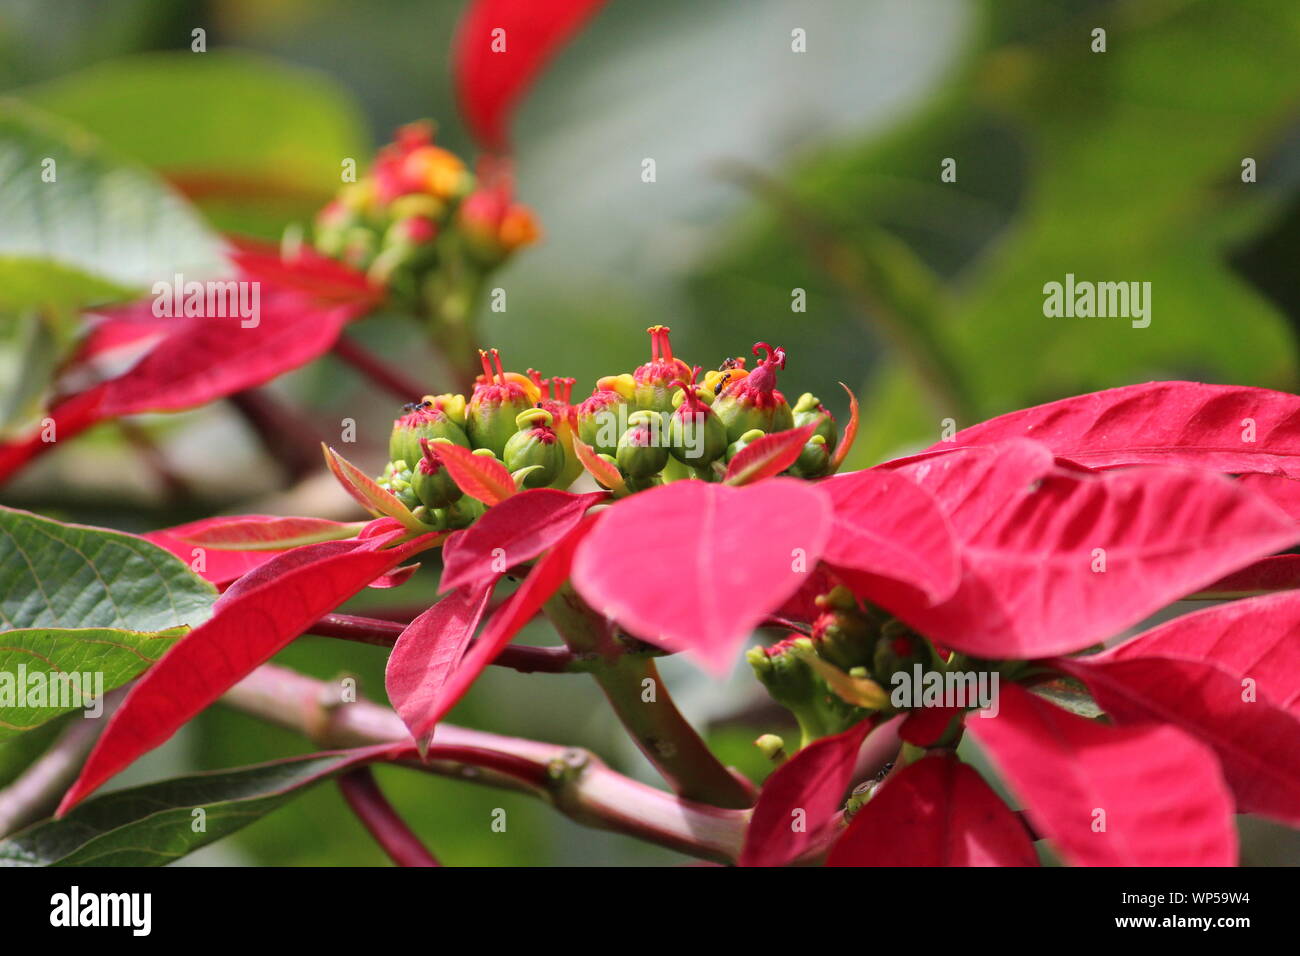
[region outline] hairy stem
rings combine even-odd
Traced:
[[[370,768],[364,766],[345,774],[338,779],[338,786],[351,809],[380,846],[399,867],[434,867],[440,865],[400,817],[381,791]]]
[[[526,792],[546,800],[579,823],[621,833],[707,860],[728,863],[738,858],[749,813],[692,802],[618,774],[586,750],[439,724],[429,762],[402,762],[436,774]],[[309,736],[325,748],[351,747],[409,738],[409,733],[395,711],[364,701],[331,706],[337,695],[326,683],[271,665],[263,665],[225,694],[223,702],[246,713]]]
[[[621,722],[645,755],[679,796],[727,808],[752,807],[755,795],[751,786],[722,765],[675,705],[651,658],[623,652],[604,620],[586,605],[572,588],[566,585],[543,608],[546,614],[574,653],[598,658],[601,662],[591,671]]]

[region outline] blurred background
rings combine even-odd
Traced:
[[[577,377],[582,395],[598,375],[627,371],[648,358],[646,325],[670,324],[676,353],[707,368],[763,339],[787,348],[786,395],[813,390],[844,420],[844,381],[862,400],[862,429],[850,465],[862,466],[931,444],[944,428],[1076,393],[1165,377],[1296,389],[1300,203],[1300,5],[1266,0],[661,0],[613,0],[544,72],[515,117],[518,196],[537,211],[547,235],[497,274],[509,310],[480,316],[483,342],[502,348],[508,367]],[[179,188],[214,229],[272,239],[309,216],[337,190],[340,159],[366,161],[402,122],[434,117],[442,144],[472,156],[450,84],[450,39],[463,4],[425,0],[106,0],[0,0],[0,93],[84,128],[116,155],[151,168]],[[118,425],[102,426],[48,456],[0,492],[3,503],[126,530],[147,530],[223,510],[346,514],[346,498],[329,484],[293,489],[225,401],[190,413],[137,419],[187,491],[167,487]],[[449,864],[640,864],[681,859],[619,837],[579,828],[529,800],[390,769],[379,776],[397,806]],[[647,773],[585,676],[521,676],[493,668],[452,716],[459,723],[592,747],[626,772]],[[189,861],[210,864],[379,864],[385,860],[328,785]],[[131,784],[193,769],[235,766],[309,749],[306,742],[217,707],[121,779]],[[379,471],[394,404],[329,356],[274,384],[324,436],[346,415],[360,423],[356,462]],[[763,692],[740,671],[725,687],[670,661],[672,691],[730,761],[761,777],[755,726],[745,716]],[[1135,329],[1123,318],[1045,318],[1043,285],[1070,274],[1086,280],[1151,282],[1151,325]],[[321,677],[356,674],[368,696],[383,700],[383,650],[311,638],[291,646],[282,662]],[[440,392],[419,329],[396,315],[353,326],[355,336]],[[21,385],[35,358],[19,322],[0,322],[0,429],[43,399]],[[1246,822],[1247,861],[1295,864],[1300,854],[1296,833]],[[436,574],[427,568],[401,598],[433,597]],[[29,758],[0,746],[0,784]],[[493,808],[508,810],[506,833],[489,829]],[[194,28],[206,29],[207,53],[190,52]],[[657,182],[641,182],[642,159],[656,160]],[[1092,52],[1094,29],[1105,29],[1106,52]],[[944,160],[955,159],[955,182],[940,180]],[[806,32],[806,52],[792,51],[793,30]]]

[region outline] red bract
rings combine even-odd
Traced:
[[[453,44],[455,82],[461,110],[474,135],[486,149],[499,152],[507,149],[509,119],[513,108],[547,60],[603,5],[604,0],[474,0],[461,19]]]
[[[750,484],[769,477],[774,477],[794,464],[805,444],[816,428],[816,423],[804,427],[767,434],[746,446],[728,462],[724,479],[727,484],[738,485]]]
[[[816,740],[774,771],[764,786],[754,809],[739,862],[743,866],[766,866],[783,865],[796,859],[810,847],[843,803],[853,778],[858,752],[875,723],[867,719],[839,734]]]
[[[354,284],[340,289],[337,265],[324,271],[320,258],[305,252],[300,259],[284,262],[277,258],[278,268],[264,273],[241,270],[233,281],[259,284],[257,324],[245,326],[243,317],[184,316],[157,318],[150,300],[107,312],[65,374],[68,380],[96,376],[96,361],[108,349],[150,338],[155,339],[127,371],[58,400],[49,411],[60,443],[101,421],[144,412],[175,411],[194,407],[265,383],[320,356],[332,346],[348,322],[370,310],[380,298],[358,272]],[[7,477],[32,458],[57,444],[39,434],[0,446],[0,480]],[[235,255],[236,263],[259,264],[264,256],[245,259]],[[331,283],[319,291],[314,283],[324,279]]]
[[[492,591],[494,579],[484,584],[468,585],[453,592],[411,622],[401,633],[388,660],[385,682],[390,702],[422,749],[426,747],[438,717],[443,711],[441,693],[448,679],[458,666],[485,610]]]
[[[613,504],[578,550],[573,567],[573,585],[588,603],[636,636],[669,650],[689,650],[709,669],[720,674],[732,665],[737,649],[766,615],[792,595],[815,567],[831,527],[831,507],[825,495],[806,483],[779,477],[739,488],[687,479],[637,494]]]
[[[1002,687],[998,717],[968,719],[967,726],[1026,805],[1026,811],[1037,832],[1051,840],[1065,859],[1078,865],[1173,866],[1226,866],[1235,863],[1237,844],[1230,797],[1210,749],[1174,727],[1112,727],[1073,715],[1013,685]]]
[[[1086,683],[1100,706],[1119,724],[1165,723],[1182,727],[1213,748],[1242,811],[1262,814],[1294,825],[1300,823],[1300,718],[1261,697],[1254,696],[1242,678],[1211,660],[1206,661],[1154,656],[1123,660],[1107,658],[1058,661],[1056,665]]]
[[[972,768],[958,761],[954,755],[941,753],[927,756],[895,773],[855,816],[826,861],[830,866],[1037,866],[1037,856],[1024,825]]]
[[[1258,496],[1219,476],[1182,469],[1151,467],[1090,475],[1057,468],[1045,470],[1044,459],[1022,444],[960,450],[922,460],[900,469],[940,499],[959,540],[964,567],[958,592],[940,605],[929,607],[907,592],[872,597],[926,636],[949,647],[987,658],[1030,658],[1072,652],[1115,635],[1165,605],[1252,561],[1297,541],[1296,524]],[[1026,459],[1037,464],[1026,472]]]
[[[315,620],[412,555],[435,542],[433,534],[398,544],[392,534],[354,542],[333,541],[294,549],[257,568],[225,592],[214,607],[213,617],[182,639],[136,683],[111,721],[58,809],[60,816],[139,756],[166,741],[178,729],[237,682],[305,631]]]
[[[905,476],[879,471],[862,471],[824,481],[817,487],[829,496],[835,512],[832,531],[822,557],[861,597],[892,593],[900,582],[918,590],[930,604],[947,599],[958,586],[961,573],[960,559],[949,523],[932,496]]]
[[[1007,414],[961,431],[951,441],[935,444],[934,451],[958,445],[987,444],[1013,438],[1031,438],[1049,447],[1053,453],[1096,469],[1137,464],[1185,464],[1233,474],[1264,473],[1300,478],[1300,398],[1292,394],[1256,388],[1173,381],[1151,383],[1091,393]]]
[[[445,657],[447,663],[435,660],[435,673],[427,684],[424,674],[396,673],[391,662],[386,676],[390,691],[395,681],[401,689],[420,685],[419,704],[409,703],[403,717],[422,746],[426,744],[436,725],[462,697],[482,671],[496,658],[522,627],[534,617],[569,577],[574,552],[597,518],[588,516],[539,560],[514,594],[493,615],[477,642],[447,671],[455,655],[452,647],[446,655],[436,655],[430,659]],[[460,613],[450,638],[429,633],[423,639],[453,644],[473,630],[468,615]],[[419,660],[409,664],[419,671]]]
[[[563,538],[580,522],[589,507],[606,497],[604,493],[576,494],[545,488],[526,491],[513,496],[492,508],[470,528],[452,535],[443,547],[443,573],[441,586],[444,591],[467,586],[474,587],[493,579],[508,568],[533,559]]]

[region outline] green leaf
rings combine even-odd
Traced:
[[[86,802],[63,818],[33,825],[0,843],[0,866],[162,866],[242,828],[284,804],[306,788],[347,769],[394,754],[401,745],[380,746],[310,755],[226,771],[200,773],[111,793]]]
[[[64,524],[23,511],[0,507],[0,630],[51,628],[113,628],[153,633],[180,626],[193,627],[207,619],[217,591],[191,571],[183,562],[152,543],[131,535],[87,526]]]
[[[1029,687],[1030,691],[1075,714],[1091,719],[1096,719],[1104,713],[1092,697],[1086,686],[1075,678],[1063,677]]]
[[[154,283],[181,273],[190,278],[203,278],[221,269],[220,244],[185,201],[151,173],[108,156],[92,138],[13,101],[0,101],[0,282],[0,310],[54,305],[72,307],[123,299],[147,292]]]
[[[126,683],[154,662],[189,630],[184,626],[156,632],[142,632],[113,628],[58,629],[48,628],[13,630],[0,633],[0,743],[40,726],[60,715],[84,708],[94,715],[94,704],[106,691]]]
[[[111,60],[18,92],[17,96],[88,130],[121,155],[159,171],[214,217],[221,229],[275,236],[288,219],[308,216],[341,186],[342,162],[349,157],[362,166],[371,151],[359,110],[347,91],[322,74],[237,51],[213,51],[198,57],[189,53],[154,53]]]

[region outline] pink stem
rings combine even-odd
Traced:
[[[338,781],[339,788],[352,810],[381,847],[399,867],[435,867],[440,865],[398,815],[379,788],[369,767],[360,767],[341,776]]]

